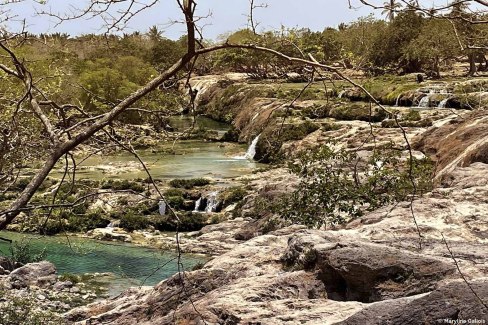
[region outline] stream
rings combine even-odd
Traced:
[[[51,237],[7,232],[2,232],[3,237],[17,241],[28,241],[32,250],[39,252],[45,249],[47,254],[46,259],[56,265],[59,274],[70,273],[74,274],[93,273],[112,273],[108,286],[108,294],[113,296],[132,286],[154,285],[178,271],[174,253],[127,244],[97,241],[90,239],[76,237],[56,236]],[[158,153],[147,150],[138,151],[154,178],[165,180],[180,178],[197,178],[204,177],[213,179],[218,185],[220,180],[230,179],[251,173],[255,169],[264,165],[255,162],[250,159],[243,159],[249,146],[232,143],[209,142],[198,140],[177,141],[175,146],[171,143],[158,144]],[[124,153],[107,155],[99,154],[90,157],[77,166],[77,179],[129,179],[146,178],[147,176],[134,156]],[[227,131],[230,126],[200,117],[195,123],[200,127],[216,131],[221,135]],[[185,117],[173,117],[170,124],[180,132],[192,125],[192,119]],[[187,270],[206,259],[201,256],[183,254],[182,262]],[[9,243],[0,241],[0,255],[10,256]],[[60,167],[51,173],[51,177],[61,177],[63,168],[60,164]]]

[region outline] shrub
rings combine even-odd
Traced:
[[[120,227],[125,229],[130,232],[137,230],[146,229],[150,224],[150,223],[147,217],[135,215],[133,213],[129,212],[125,214],[120,218]]]
[[[20,241],[13,241],[10,246],[11,260],[18,263],[25,264],[37,262],[44,260],[47,254],[44,248],[40,251],[33,249],[29,241],[25,238]]]
[[[178,216],[180,220],[179,226],[173,216],[154,216],[150,218],[150,222],[157,230],[164,231],[174,231],[178,229],[180,231],[195,231],[199,230],[208,224],[207,218],[207,214],[197,213],[193,213],[190,212],[186,213],[179,213]]]
[[[301,180],[297,190],[282,199],[279,210],[285,218],[293,222],[306,225],[310,227],[318,227],[343,223],[360,216],[366,211],[370,211],[393,202],[398,202],[404,200],[413,193],[413,187],[410,176],[410,161],[404,162],[400,159],[400,153],[391,148],[386,148],[376,151],[369,160],[363,161],[353,152],[349,152],[342,149],[335,149],[331,146],[325,146],[320,148],[306,151],[301,155],[296,163],[289,165],[290,171],[299,176]],[[433,187],[431,178],[433,167],[432,161],[425,159],[415,160],[411,161],[412,175],[419,195]]]
[[[192,179],[174,179],[169,182],[170,186],[177,188],[181,188],[190,189],[194,187],[203,186],[210,184],[210,180],[203,178],[196,178]]]
[[[20,297],[3,290],[0,290],[0,299],[2,303],[0,310],[0,323],[3,325],[17,325],[21,324],[38,325],[52,325],[63,324],[62,318],[50,311],[40,307],[38,303],[34,297],[28,294],[24,296]]]
[[[107,226],[110,222],[107,218],[102,217],[102,212],[98,211],[94,211],[87,214],[83,214],[79,215],[73,213],[69,215],[68,219],[68,223],[67,230],[75,232],[85,232],[92,229],[99,228],[103,228]]]
[[[164,196],[166,197],[175,196],[183,196],[184,194],[184,192],[183,191],[179,189],[173,188],[174,189],[169,189],[164,192]]]
[[[222,193],[221,198],[222,196],[223,205],[226,206],[240,201],[247,195],[247,191],[242,187],[232,187],[227,189]]]
[[[421,120],[421,116],[419,111],[415,110],[409,110],[409,111],[403,118],[403,120],[410,121],[419,121]]]

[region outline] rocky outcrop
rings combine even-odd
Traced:
[[[488,296],[488,279],[483,279],[469,284],[469,286],[464,282],[455,282],[441,287],[426,295],[420,296],[415,299],[406,299],[383,302],[371,305],[363,310],[342,322],[336,323],[336,325],[351,325],[362,324],[381,325],[386,324],[393,325],[416,324],[485,324],[488,320],[488,310],[484,304]]]
[[[447,124],[432,128],[423,133],[414,140],[414,148],[423,152],[435,159],[437,167],[437,178],[439,179],[444,175],[448,174],[454,170],[457,166],[468,166],[475,162],[479,162],[488,163],[488,113],[485,111],[477,111],[465,116],[461,116]]]
[[[14,288],[18,288],[27,287],[33,285],[40,287],[47,287],[53,285],[57,280],[56,269],[52,263],[45,261],[40,262],[27,264],[21,267],[16,269],[9,274],[7,278]]]
[[[307,269],[313,269],[318,271],[318,277],[324,283],[328,298],[333,300],[371,302],[404,297],[426,292],[432,290],[437,282],[455,271],[454,266],[441,260],[407,252],[401,250],[373,244],[340,241],[333,243],[316,244],[321,241],[314,237],[308,238],[301,236],[290,238],[288,249],[283,257],[287,265],[301,265]]]
[[[447,110],[420,112],[422,119],[429,116],[434,126],[427,131],[433,140],[423,134],[428,126],[404,129],[409,140],[419,138],[413,155],[434,155],[445,172],[438,188],[412,202],[403,202],[368,213],[343,227],[325,230],[309,230],[299,226],[291,226],[264,234],[255,226],[259,221],[244,217],[209,227],[183,238],[185,252],[192,245],[206,251],[214,249],[217,256],[198,270],[177,274],[150,289],[131,290],[115,298],[73,310],[66,314],[66,319],[77,324],[254,324],[431,324],[440,319],[487,319],[482,300],[487,299],[486,271],[488,267],[487,256],[488,227],[485,222],[488,211],[488,165],[479,159],[467,159],[466,149],[482,148],[477,141],[487,136],[484,130],[485,116],[479,112],[458,118]],[[291,141],[283,147],[290,152],[327,142],[327,138],[333,138],[343,148],[361,148],[360,154],[367,154],[374,147],[393,141],[405,150],[404,134],[395,129],[374,129],[375,142],[371,140],[372,125],[355,119],[350,121],[335,121],[339,127],[316,130],[299,141]],[[280,169],[248,179],[255,190],[267,188],[271,194],[263,198],[273,200],[272,195],[294,182]],[[254,196],[240,210],[245,217]],[[459,268],[472,287],[460,280]],[[254,118],[249,111],[242,121]],[[457,140],[441,142],[453,135]],[[452,154],[442,146],[451,146]],[[476,150],[478,158],[485,151]]]

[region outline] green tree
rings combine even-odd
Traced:
[[[404,50],[404,56],[407,60],[416,61],[423,66],[426,65],[433,76],[440,78],[441,75],[440,70],[441,63],[446,62],[457,57],[460,53],[459,47],[451,25],[447,20],[441,20],[433,19],[426,22],[422,28],[418,37],[411,41]]]

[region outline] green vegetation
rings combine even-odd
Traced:
[[[195,178],[193,179],[174,179],[169,182],[169,185],[176,188],[181,188],[190,189],[194,187],[206,186],[206,185],[210,184],[210,180],[203,178]]]
[[[366,211],[370,211],[391,203],[406,200],[414,191],[411,181],[413,178],[418,195],[431,190],[433,165],[431,161],[425,159],[402,162],[400,154],[391,147],[386,147],[377,151],[366,161],[359,158],[354,152],[350,152],[343,149],[335,149],[331,146],[324,146],[318,149],[308,150],[301,155],[296,163],[289,163],[290,172],[301,177],[297,190],[283,198],[278,209],[283,217],[292,222],[306,225],[312,227],[317,227],[341,224],[362,215]],[[412,174],[410,175],[410,162],[412,167]]]
[[[227,206],[231,204],[236,203],[240,201],[247,195],[248,191],[242,187],[238,186],[239,187],[234,187],[228,188],[223,191],[220,196],[223,202],[223,206]]]
[[[295,140],[301,140],[309,134],[319,129],[320,125],[307,120],[306,121],[297,123],[279,124],[274,125],[267,128],[263,131],[256,147],[256,152],[255,159],[261,162],[267,163],[271,162],[275,163],[283,159],[281,148],[284,142]]]
[[[45,250],[38,252],[33,250],[30,244],[27,240],[22,239],[21,241],[16,241],[12,242],[10,248],[11,260],[23,264],[38,262],[44,260],[46,256]]]

